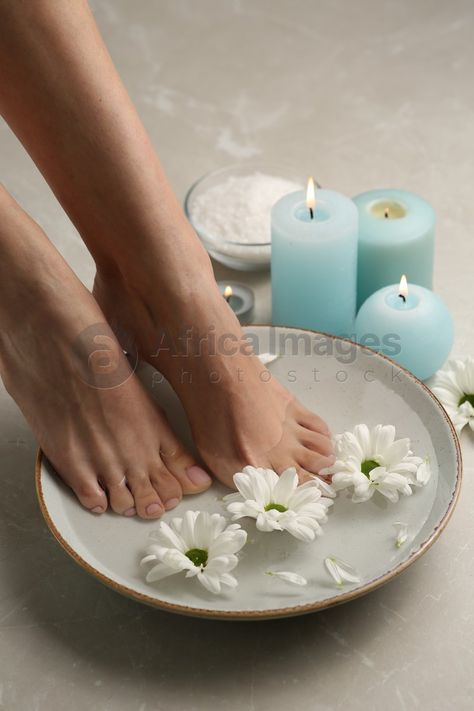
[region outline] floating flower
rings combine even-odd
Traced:
[[[395,544],[397,548],[401,547],[408,539],[408,524],[401,522],[397,522],[392,525],[395,529]]]
[[[282,580],[299,586],[303,586],[307,584],[307,580],[302,576],[296,573],[288,571],[267,571],[265,575],[276,577]]]
[[[233,480],[239,492],[224,497],[227,509],[233,516],[233,521],[247,516],[256,519],[256,528],[265,532],[286,530],[295,537],[307,543],[322,533],[321,523],[327,522],[327,510],[333,502],[322,495],[319,482],[312,480],[298,487],[298,476],[295,468],[286,469],[279,477],[273,470],[246,466],[243,471],[235,474]]]
[[[407,496],[411,495],[413,486],[423,486],[428,483],[431,473],[428,460],[413,455],[410,449],[410,442],[408,438],[395,440],[395,427],[378,425],[370,429],[364,424],[359,424],[351,431],[336,436],[335,443],[336,463],[326,471],[332,472],[332,485],[336,491],[352,487],[353,491],[352,501],[357,502],[368,501],[376,490],[392,502],[397,502],[400,494]]]
[[[474,432],[474,357],[470,356],[464,360],[455,360],[450,362],[447,369],[438,372],[432,382],[431,389],[441,402],[447,411],[458,434],[459,434],[467,423]]]
[[[232,588],[237,586],[237,580],[230,573],[238,563],[237,553],[245,544],[248,534],[237,524],[226,525],[227,521],[223,516],[200,511],[187,511],[182,518],[173,518],[169,525],[163,521],[159,523],[159,528],[149,537],[152,541],[146,550],[146,556],[142,559],[141,564],[156,563],[149,571],[146,577],[147,582],[152,583],[186,570],[186,577],[196,577],[208,591],[218,594],[223,584]]]
[[[324,560],[325,567],[339,588],[343,586],[344,582],[356,583],[360,583],[361,580],[355,568],[349,564],[331,555]]]

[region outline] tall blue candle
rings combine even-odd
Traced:
[[[355,317],[356,303],[358,213],[352,200],[341,194],[330,190],[318,190],[314,199],[310,182],[306,196],[302,190],[286,195],[275,204],[272,210],[272,240],[271,263],[272,285],[272,324],[308,328],[338,335],[349,335],[352,331]]]
[[[420,196],[406,191],[391,189],[376,189],[358,195],[354,199],[359,211],[358,293],[357,304],[358,309],[370,295],[385,286],[396,283],[404,272],[411,283],[432,289],[435,214],[430,204]]]

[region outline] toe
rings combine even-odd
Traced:
[[[106,510],[108,505],[106,493],[102,488],[99,483],[96,476],[91,472],[83,471],[72,471],[69,477],[64,477],[69,486],[70,486],[83,506],[90,511],[97,514],[102,513]]]
[[[127,486],[125,474],[116,470],[108,473],[104,476],[104,484],[107,491],[111,507],[116,513],[131,516],[135,515],[136,511],[133,497]]]
[[[311,411],[306,409],[302,409],[298,414],[297,420],[300,425],[312,431],[320,433],[327,436],[330,436],[330,431],[325,421],[320,417]]]
[[[296,454],[296,461],[301,468],[311,473],[316,474],[323,469],[331,466],[335,460],[334,455],[326,456],[320,453],[306,447],[302,447]]]
[[[204,469],[199,466],[196,461],[181,445],[177,440],[167,442],[162,447],[161,452],[161,456],[166,467],[171,474],[177,479],[180,484],[184,494],[195,494],[208,489],[212,482],[211,478]]]
[[[151,482],[150,475],[148,471],[137,471],[136,469],[127,471],[126,476],[128,486],[133,496],[137,513],[141,518],[148,519],[155,519],[162,515],[164,511],[164,506],[160,497]]]
[[[309,481],[315,480],[314,479],[314,474],[300,467],[298,470],[299,484],[303,484]]]
[[[150,468],[150,478],[153,487],[158,494],[166,510],[171,509],[178,505],[182,497],[183,492],[180,484],[176,477],[169,471],[163,460],[160,460]]]
[[[298,434],[299,441],[306,447],[311,450],[325,456],[331,456],[334,452],[334,445],[330,437],[319,432],[309,430],[303,427],[300,427]]]

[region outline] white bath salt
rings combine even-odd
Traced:
[[[268,245],[271,241],[271,209],[275,202],[287,194],[301,189],[301,185],[286,179],[259,172],[240,176],[230,176],[221,183],[209,188],[195,198],[191,210],[192,222],[211,239],[245,245]]]

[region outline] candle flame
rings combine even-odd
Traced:
[[[223,295],[226,301],[230,301],[229,300],[233,294],[233,291],[231,286],[229,285],[227,285],[224,290],[224,291]]]
[[[408,294],[408,288],[407,279],[405,274],[403,274],[400,281],[399,290],[399,295],[405,299],[407,299],[406,298]]]
[[[314,210],[316,204],[315,193],[315,185],[313,177],[309,177],[307,185],[306,198],[306,205],[310,210]]]

